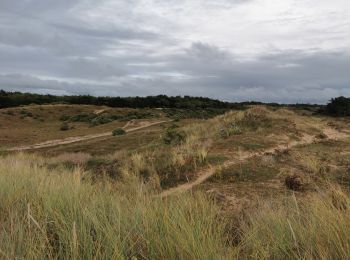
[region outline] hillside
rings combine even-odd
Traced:
[[[183,259],[244,258],[313,258],[344,258],[349,254],[350,242],[348,235],[350,228],[349,208],[350,160],[350,118],[315,115],[310,111],[284,107],[253,105],[244,110],[233,110],[208,119],[173,117],[163,109],[144,109],[116,108],[84,105],[38,105],[1,109],[0,114],[2,156],[0,160],[1,213],[0,254],[7,258],[92,258]],[[125,135],[112,136],[112,130],[124,127]],[[63,122],[69,126],[69,130],[60,130]]]

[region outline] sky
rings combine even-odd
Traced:
[[[155,0],[0,0],[0,89],[50,94],[67,95],[84,94],[110,96],[182,95],[203,96],[229,101],[253,101],[295,103],[324,103],[336,96],[350,96],[350,0]]]

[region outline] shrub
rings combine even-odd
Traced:
[[[68,121],[70,118],[71,117],[67,115],[63,115],[58,119],[61,121]]]
[[[27,117],[33,117],[33,113],[32,113],[28,111],[26,114]]]
[[[307,185],[308,184],[302,176],[303,175],[297,174],[291,174],[287,176],[286,176],[285,180],[285,184],[288,189],[296,191],[303,191]]]
[[[63,122],[60,127],[61,132],[62,131],[66,131],[69,130],[69,126],[67,122]]]
[[[172,125],[174,126],[168,128],[163,139],[164,143],[170,145],[170,144],[175,145],[176,145],[180,144],[184,142],[186,137],[186,133],[183,131],[175,129],[178,127],[176,125]]]
[[[90,122],[94,117],[95,119],[96,115],[92,113],[83,113],[70,117],[70,120],[73,122]]]
[[[113,129],[112,134],[113,136],[124,135],[126,134],[126,131],[125,130],[121,128],[118,128],[114,130]]]
[[[327,114],[335,116],[350,116],[350,98],[347,98],[342,96],[333,99],[327,104],[326,109],[325,108]]]
[[[91,120],[90,123],[93,126],[95,126],[108,123],[113,122],[115,120],[113,116],[108,113],[104,113],[102,114],[101,114]]]
[[[24,109],[23,108],[20,112],[21,115],[23,116],[20,118],[24,117],[22,118],[27,117],[33,117],[33,113]]]

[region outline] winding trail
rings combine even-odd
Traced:
[[[50,147],[67,144],[98,138],[103,137],[110,136],[112,135],[111,131],[107,132],[106,132],[98,134],[94,134],[76,137],[70,137],[63,139],[50,140],[45,142],[40,143],[31,145],[15,147],[6,149],[5,151],[17,151],[32,150]],[[143,125],[137,127],[126,129],[128,127],[134,123],[131,121],[127,122],[122,128],[128,133],[128,132],[132,132],[145,128],[155,125],[161,124],[170,121],[159,121],[150,123],[146,123]]]
[[[196,175],[199,176],[195,180],[166,190],[157,195],[157,196],[161,198],[165,198],[172,195],[177,195],[183,193],[204,182],[215,174],[219,169],[223,169],[239,163],[241,163],[255,156],[261,156],[265,154],[276,154],[277,152],[281,152],[286,151],[291,148],[299,145],[303,145],[310,144],[318,140],[313,136],[305,134],[299,141],[291,141],[285,144],[280,144],[271,148],[261,151],[248,153],[243,155],[239,156],[239,158],[234,158],[227,161],[220,165],[216,166],[210,166],[197,172]],[[348,137],[348,135],[331,128],[325,128],[324,132],[328,137],[328,139],[332,139],[336,140]]]

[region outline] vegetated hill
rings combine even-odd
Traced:
[[[138,145],[136,136],[123,135],[110,137],[90,144],[91,151],[110,142],[129,144],[103,155],[90,155],[88,151],[77,153],[69,147],[61,147],[61,154],[43,159],[40,155],[13,154],[0,157],[0,248],[0,254],[7,258],[144,259],[251,259],[346,259],[350,253],[350,200],[347,192],[350,182],[348,174],[350,147],[350,128],[348,119],[312,116],[283,108],[255,106],[243,111],[234,111],[206,120],[182,120],[154,129],[156,133],[150,142]]]

